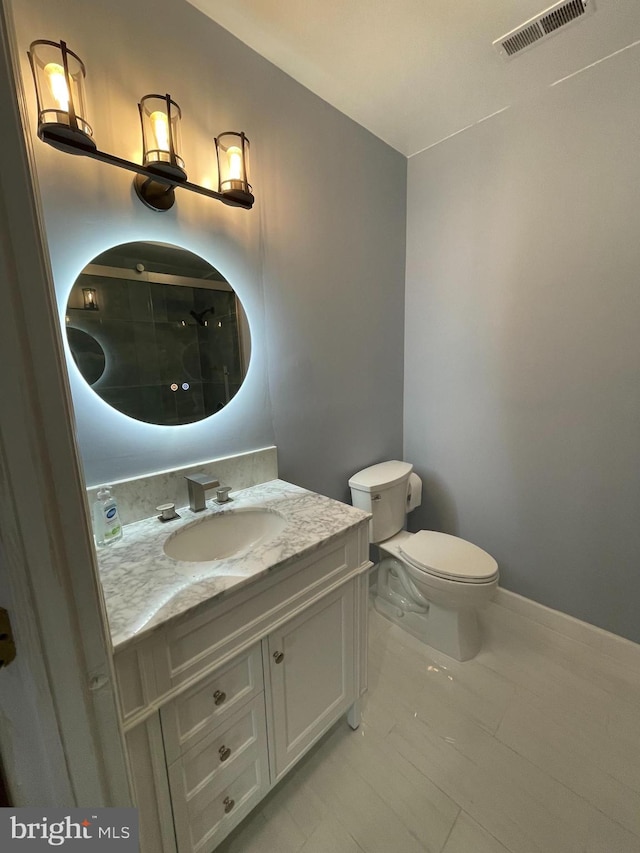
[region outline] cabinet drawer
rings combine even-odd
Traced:
[[[204,736],[225,721],[252,697],[262,693],[263,683],[261,651],[258,644],[166,705],[160,710],[167,761],[169,765]]]
[[[201,850],[212,850],[267,792],[269,784],[263,696],[258,696],[223,726],[203,739],[168,768],[179,853],[194,853]],[[232,750],[227,760],[221,761],[220,749],[224,746]]]

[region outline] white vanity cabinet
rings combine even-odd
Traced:
[[[367,524],[360,524],[306,557],[202,605],[160,627],[154,633],[116,653],[115,662],[135,794],[140,814],[141,853],[210,853],[328,728],[348,711],[350,725],[357,727],[359,700],[366,687],[367,574],[369,570]]]

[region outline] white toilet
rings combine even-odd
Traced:
[[[482,549],[458,537],[433,531],[422,531],[412,534],[403,529],[407,513],[421,504],[421,480],[413,472],[412,464],[399,461],[388,461],[367,468],[352,476],[349,481],[354,506],[372,513],[370,524],[370,541],[379,547],[381,554],[378,570],[377,593],[374,601],[376,609],[427,644],[460,661],[472,659],[480,649],[481,642],[477,612],[491,600],[498,585],[498,567],[496,561]]]

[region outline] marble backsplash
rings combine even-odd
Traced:
[[[157,515],[156,506],[172,502],[179,508],[188,505],[187,485],[184,475],[196,472],[214,475],[222,485],[228,485],[234,491],[267,482],[277,478],[277,448],[273,446],[232,456],[215,459],[182,468],[109,483],[116,501],[123,524],[129,524]],[[87,488],[89,504],[93,506],[100,486]]]

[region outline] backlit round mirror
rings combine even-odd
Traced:
[[[94,258],[79,275],[71,291],[66,310],[67,339],[74,362],[93,391],[114,408],[136,420],[163,425],[195,423],[216,413],[234,397],[243,382],[250,359],[249,327],[241,304],[229,283],[209,262],[184,249],[160,243],[136,242],[114,247]]]

